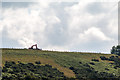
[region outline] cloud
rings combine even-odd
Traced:
[[[118,27],[117,22],[117,6],[116,4],[118,3],[109,3],[91,2],[85,3],[79,2],[79,3],[74,5],[70,7],[66,7],[65,10],[68,14],[69,16],[68,23],[69,29],[69,34],[73,39],[72,43],[73,42],[76,42],[71,44],[72,48],[74,46],[76,48],[80,47],[79,49],[87,50],[96,50],[97,45],[100,45],[98,44],[99,42],[101,46],[99,46],[99,48],[105,46],[103,47],[108,49],[108,45],[111,46],[117,44],[117,37],[118,33],[117,31]],[[104,45],[106,43],[106,40],[108,44]],[[95,47],[91,49],[90,48],[91,47]],[[89,48],[88,48],[87,47],[89,44]],[[103,51],[107,51],[105,50],[103,49]],[[85,49],[85,47],[87,48],[88,49]],[[101,45],[102,43],[103,45]],[[99,51],[98,49],[97,51]]]
[[[102,49],[104,52],[108,51],[111,46],[112,48],[112,45],[116,44],[117,38],[116,40],[117,32],[117,8],[112,6],[115,4],[111,3],[99,3],[89,2],[81,3],[83,2],[75,3],[71,3],[43,2],[39,2],[34,3],[30,3],[29,6],[20,7],[20,5],[16,7],[7,7],[3,8],[3,18],[1,22],[0,20],[0,24],[2,24],[2,27],[0,27],[0,30],[5,32],[4,37],[8,37],[7,38],[9,42],[9,39],[14,41],[15,40],[21,47],[25,47],[27,48],[36,43],[38,44],[40,48],[58,50],[76,50],[78,51],[83,50],[93,51],[91,50],[101,51],[102,53]],[[101,49],[95,48],[100,44],[99,48],[101,48]],[[107,48],[105,49],[104,50],[103,48]],[[11,4],[14,5],[14,3]]]
[[[69,24],[70,28],[69,29],[74,32],[74,31],[83,32],[92,26],[94,26],[100,28],[103,32],[104,30],[104,34],[106,34],[106,29],[108,33],[109,32],[114,32],[111,34],[116,34],[117,32],[116,33],[117,29],[117,5],[115,8],[115,4],[117,3],[98,3],[94,2],[90,3],[91,2],[86,3],[82,4],[84,3],[79,2],[79,4],[77,4],[71,7],[66,8],[67,13],[68,12],[70,19],[69,17],[68,23],[71,23]],[[93,12],[96,11],[94,12],[99,11],[97,14],[98,15],[91,14],[91,12],[95,13]],[[94,9],[94,10],[90,10],[90,8],[89,10],[90,6],[92,6],[92,9]],[[102,10],[97,9],[96,7],[98,7],[102,9]],[[107,23],[104,23],[105,22]]]
[[[83,33],[84,34],[79,34],[79,38],[83,40],[83,41],[87,41],[85,40],[90,41],[92,42],[94,40],[101,40],[106,41],[110,41],[112,40],[108,37],[102,32],[101,32],[99,28],[94,27],[90,27],[90,28]]]
[[[45,33],[44,35],[46,27],[48,26],[52,27],[53,24],[60,22],[60,20],[56,17],[54,12],[50,10],[52,12],[47,13],[47,10],[43,8],[47,8],[48,10],[49,3],[43,3],[45,4],[39,3],[35,3],[37,4],[34,4],[26,8],[21,8],[17,9],[9,8],[3,10],[3,19],[1,23],[3,23],[2,26],[3,24],[2,28],[6,28],[6,30],[8,34],[6,34],[10,37],[9,38],[17,40],[23,47],[29,47],[25,45],[27,45],[31,46],[30,45],[38,42],[39,41],[41,45],[44,45],[45,37]]]
[[[33,42],[32,38],[31,40],[25,37],[23,38],[22,38],[19,40],[17,41],[25,47],[27,47],[31,45],[36,44],[34,40]]]

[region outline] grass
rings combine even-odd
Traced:
[[[92,65],[90,64],[91,68],[92,66],[96,71],[103,72],[114,73],[118,75],[119,75],[118,73],[118,69],[114,69],[113,67],[115,67],[110,65],[112,64],[108,64],[112,62],[113,61],[104,61],[100,59],[100,55],[101,56],[109,57],[113,55],[114,54],[109,54],[93,53],[89,53],[73,52],[65,52],[49,51],[43,51],[35,50],[19,49],[2,49],[2,65],[4,66],[5,61],[16,61],[14,62],[20,61],[26,63],[30,62],[33,63],[36,61],[40,61],[43,64],[49,64],[56,68],[65,74],[65,76],[70,77],[75,77],[75,75],[73,71],[69,69],[69,67],[74,66],[74,67],[78,67],[79,66],[79,62],[82,62],[82,64],[88,63],[89,65],[89,62],[94,62],[95,64],[96,65]],[[90,60],[94,58],[99,60],[99,62],[96,62]],[[107,69],[108,67],[109,71],[105,70],[106,67]]]

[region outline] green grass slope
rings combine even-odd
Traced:
[[[5,62],[8,61],[15,61],[17,63],[19,61],[24,62],[22,63],[27,63],[29,62],[34,63],[35,61],[39,61],[43,64],[42,65],[48,64],[53,66],[52,67],[56,68],[61,72],[63,72],[65,76],[70,78],[71,77],[75,78],[76,76],[74,71],[69,68],[72,67],[82,69],[84,69],[84,67],[86,64],[93,68],[94,68],[94,70],[98,72],[98,73],[103,72],[111,73],[117,76],[119,76],[118,70],[119,72],[120,68],[113,68],[116,66],[109,63],[114,63],[114,61],[101,60],[100,57],[100,56],[104,56],[108,58],[111,56],[116,56],[112,54],[90,53],[74,52],[65,52],[49,51],[32,50],[24,49],[2,49],[2,66],[4,66]],[[96,59],[100,61],[92,61],[92,59]]]

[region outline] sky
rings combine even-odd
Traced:
[[[78,1],[80,2],[2,2],[2,17],[0,17],[0,28],[0,36],[2,41],[2,45],[0,47],[5,48],[28,48],[32,45],[34,44],[38,44],[38,47],[47,50],[69,51],[92,52],[97,52],[110,53],[110,49],[111,49],[113,45],[117,45],[118,43],[118,7],[117,2],[84,2]]]

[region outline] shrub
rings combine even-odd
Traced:
[[[36,61],[35,64],[41,64],[41,62],[40,61]]]
[[[109,61],[114,61],[115,59],[114,55],[113,57],[112,55],[109,59]]]
[[[96,65],[92,62],[90,62],[91,65]]]
[[[82,62],[79,62],[79,64],[82,64]]]
[[[99,62],[99,60],[97,59],[92,59],[92,61]]]
[[[114,66],[114,69],[117,69],[117,66]]]
[[[115,63],[108,63],[113,65]]]
[[[80,69],[80,68],[74,68],[73,72],[76,74],[76,77],[77,79],[83,80],[83,77],[85,80],[88,80],[89,79],[89,80],[94,80],[95,79],[95,80],[99,80],[100,77],[102,80],[105,80],[109,78],[115,78],[116,76],[114,76],[112,73],[100,72],[94,70],[93,68],[87,68],[86,66],[84,69]],[[104,78],[104,79],[103,79]]]
[[[70,67],[69,69],[74,70],[74,67]]]
[[[51,67],[52,69],[52,66],[47,64],[45,66],[47,67]]]
[[[107,60],[109,59],[104,56],[100,56],[101,60]]]
[[[110,69],[106,68],[104,69],[108,71]]]
[[[24,64],[20,62],[17,64],[16,64],[13,62],[7,62],[4,64],[8,66],[6,67],[5,65],[3,68],[3,74],[2,72],[3,76],[3,80],[16,80],[14,79],[19,80],[29,80],[27,79],[32,80],[38,80],[44,78],[44,79],[51,78],[66,78],[64,75],[64,73],[57,70],[57,68],[52,68],[52,66],[47,64],[45,66],[35,65],[32,63]],[[7,75],[8,74],[10,75]]]

